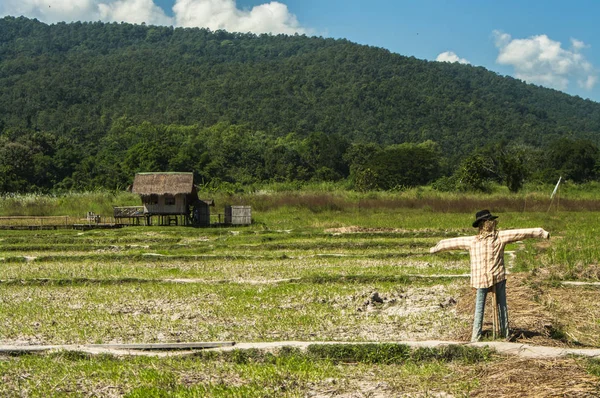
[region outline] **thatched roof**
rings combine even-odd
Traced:
[[[169,195],[186,194],[190,194],[194,191],[193,178],[193,173],[184,173],[172,172],[170,173],[137,173],[134,180],[132,188],[132,192],[142,195],[151,195],[153,194],[160,195],[171,194]]]

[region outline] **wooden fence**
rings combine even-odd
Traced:
[[[115,223],[114,217],[103,217],[95,215],[92,217],[85,217],[61,216],[0,216],[0,229],[21,230],[39,230],[72,229],[112,228],[121,226]]]
[[[183,215],[150,215],[144,214],[144,208],[140,206],[114,207],[114,213],[112,217],[101,216],[89,211],[85,217],[61,216],[0,216],[0,229],[23,230],[68,229],[99,229],[118,228],[126,226],[161,225],[193,225],[190,217]],[[235,226],[248,225],[252,223],[251,206],[226,206],[224,214],[212,214],[208,213],[205,225],[196,226]]]

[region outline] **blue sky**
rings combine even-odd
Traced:
[[[236,0],[0,0],[0,15],[24,15],[49,23],[61,21],[88,20],[121,21],[162,25],[195,26],[244,32],[299,33],[326,37],[345,38],[357,43],[386,48],[393,52],[422,59],[469,63],[496,72],[600,102],[600,37],[597,18],[600,13],[600,1],[586,0],[559,1],[521,0],[488,1],[461,0],[418,0],[412,1],[394,0],[282,0],[276,1]]]

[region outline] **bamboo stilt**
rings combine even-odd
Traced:
[[[493,339],[496,339],[499,334],[499,328],[500,328],[498,316],[498,309],[497,302],[496,289],[496,285],[493,285],[491,289],[492,300],[493,314]]]

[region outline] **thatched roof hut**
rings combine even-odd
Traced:
[[[140,195],[143,206],[143,213],[148,219],[147,224],[150,225],[152,216],[159,216],[159,224],[163,225],[172,223],[179,224],[188,224],[192,222],[191,217],[191,213],[194,206],[199,202],[196,188],[193,183],[193,173],[175,172],[167,173],[136,173],[131,191]]]

